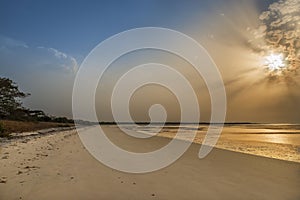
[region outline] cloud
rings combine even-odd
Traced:
[[[76,59],[72,56],[58,50],[54,48],[48,48],[40,46],[40,47],[37,48],[40,49],[48,51],[52,57],[54,55],[55,58],[62,61],[60,64],[61,68],[65,70],[66,71],[73,73],[76,73],[78,69],[78,63]]]
[[[0,47],[1,49],[8,48],[19,47],[24,48],[28,48],[28,45],[26,43],[16,40],[15,40],[11,38],[0,35]]]
[[[213,9],[205,28],[194,30],[195,34],[201,35],[198,39],[201,43],[209,52],[216,63],[222,75],[226,88],[228,100],[227,121],[254,121],[277,122],[299,122],[300,105],[299,107],[300,97],[299,89],[300,83],[300,74],[299,59],[300,47],[299,32],[300,0],[293,1],[289,0],[283,1],[279,1],[266,7],[263,13],[256,3],[256,1],[249,1],[228,1],[224,7],[218,7],[214,13]],[[264,65],[266,57],[270,55],[272,51],[283,55],[290,58],[286,62],[289,67],[280,76],[273,74],[266,70]],[[224,17],[218,13],[225,13]],[[295,44],[286,44],[287,42]],[[196,28],[195,24],[191,24]]]
[[[76,59],[72,56],[58,50],[54,48],[42,47],[41,46],[37,47],[28,46],[25,42],[23,42],[4,36],[0,36],[0,68],[2,72],[10,69],[7,69],[8,65],[12,71],[33,70],[38,70],[57,71],[66,73],[75,74],[78,68],[78,64]]]
[[[250,41],[251,45],[255,51],[261,53],[259,54],[266,55],[272,53],[276,53],[283,54],[288,67],[284,72],[283,76],[284,80],[291,79],[300,70],[300,4],[300,0],[280,0],[272,4],[268,8],[268,10],[264,11],[259,17],[261,23],[259,27],[255,30],[251,30],[254,37],[254,39]],[[273,74],[270,75],[274,78]]]
[[[47,49],[51,52],[53,52],[56,57],[59,58],[67,58],[68,57],[65,53],[61,52],[56,49],[52,48]]]
[[[72,88],[76,71],[77,73],[78,64],[77,60],[72,56],[57,49],[48,47],[41,47],[43,46],[36,47],[28,45],[25,43],[8,37],[0,36],[0,76],[11,78],[19,85],[22,90],[31,94],[32,95],[25,99],[24,106],[34,109],[41,109],[49,114],[67,116],[71,117]]]

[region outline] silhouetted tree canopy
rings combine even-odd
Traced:
[[[22,106],[21,99],[26,97],[31,94],[20,91],[16,83],[8,78],[4,78],[0,77],[0,119],[5,119],[21,121],[35,121],[33,122],[41,121],[46,122],[69,123],[74,123],[74,121],[65,117],[48,116],[41,110],[31,110]],[[0,135],[4,130],[0,123]]]
[[[3,118],[9,116],[17,110],[19,109],[23,109],[22,104],[20,100],[21,99],[29,95],[30,94],[25,93],[20,91],[17,85],[11,80],[7,78],[4,78],[0,77],[0,117]]]

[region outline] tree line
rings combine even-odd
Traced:
[[[27,108],[25,108],[22,104],[22,99],[29,96],[31,94],[27,93],[21,92],[17,84],[10,79],[4,77],[0,77],[0,119],[14,120],[25,121],[41,121],[48,122],[69,123],[73,123],[73,120],[69,119],[65,117],[57,117],[49,116],[46,114],[41,110],[31,110]]]

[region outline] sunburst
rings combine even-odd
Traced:
[[[265,57],[265,64],[269,70],[273,72],[274,71],[280,71],[284,70],[287,66],[285,63],[284,58],[282,54],[275,54],[273,53]]]

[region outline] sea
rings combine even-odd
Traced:
[[[215,146],[213,147],[221,149],[249,154],[271,158],[294,162],[300,163],[300,124],[242,124],[225,124]],[[175,138],[182,140],[191,140],[195,143],[202,144],[207,133],[209,124],[166,124],[164,125],[153,124],[149,125],[127,125],[127,128],[139,133],[144,134],[155,135],[160,137]],[[178,138],[178,131],[180,127],[182,133]],[[219,124],[210,126],[220,126]]]

